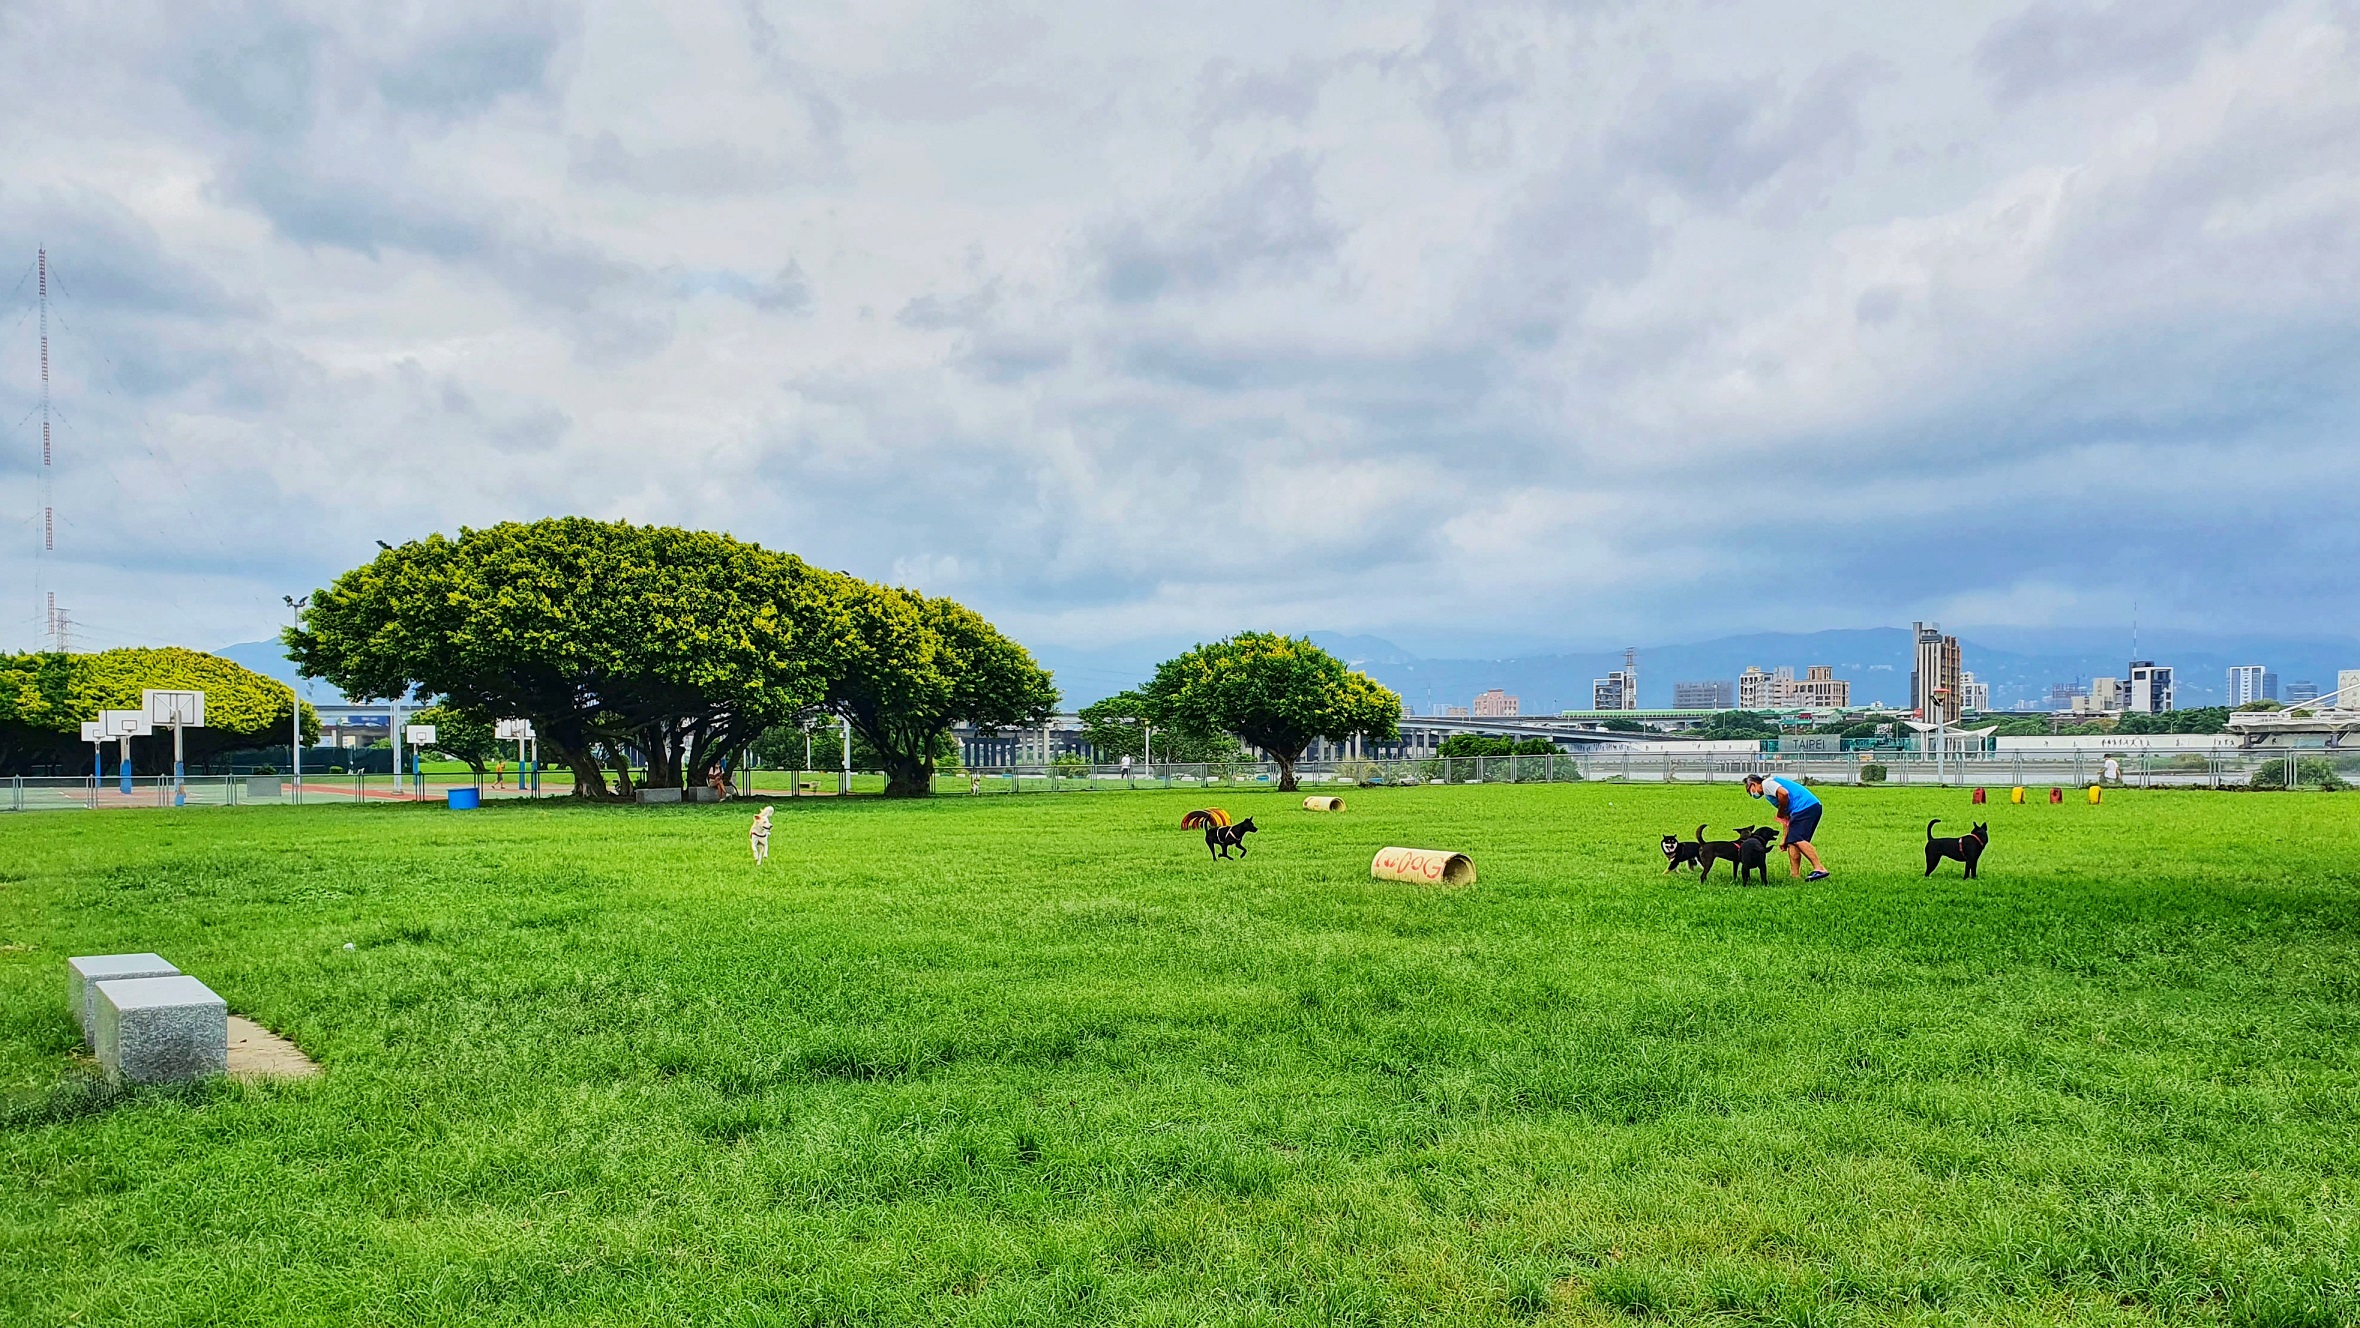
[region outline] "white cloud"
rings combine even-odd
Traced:
[[[1898,12],[1887,6],[1398,4],[1331,13],[1231,6],[584,4],[301,6],[256,2],[231,11],[7,10],[0,38],[43,59],[0,92],[1,257],[49,244],[60,270],[61,548],[51,581],[90,623],[211,645],[269,630],[272,606],[400,537],[507,517],[580,512],[721,527],[847,569],[958,594],[1023,634],[1076,643],[1278,626],[1604,638],[1946,616],[2045,622],[2137,597],[2149,617],[2286,627],[2315,618],[2360,546],[2322,488],[2252,484],[2336,454],[2359,417],[2360,30],[2348,6],[2037,1]],[[33,469],[23,428],[4,438],[0,634],[31,638]],[[24,416],[33,392],[21,292],[0,321],[0,424]],[[1807,574],[1765,581],[1742,556],[1785,548]],[[2268,524],[2304,528],[2300,543],[2237,537]]]

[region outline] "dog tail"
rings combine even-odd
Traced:
[[[1928,822],[1926,833],[1926,837],[1929,841],[1933,838],[1932,831],[1938,823],[1940,818],[1936,818]]]
[[[1707,824],[1700,824],[1696,829],[1696,842],[1701,843],[1704,841],[1704,836]]]

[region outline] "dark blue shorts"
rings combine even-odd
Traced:
[[[1784,839],[1786,845],[1804,844],[1812,842],[1816,828],[1819,823],[1824,804],[1815,804],[1791,815]]]

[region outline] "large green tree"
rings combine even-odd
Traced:
[[[852,581],[839,601],[833,673],[827,685],[827,705],[850,720],[857,738],[865,740],[887,775],[887,796],[928,796],[943,744],[954,724],[967,723],[986,731],[1039,721],[1054,708],[1058,696],[1051,678],[1024,649],[964,605],[902,589]]]
[[[1295,765],[1312,739],[1342,742],[1359,733],[1379,742],[1397,740],[1402,706],[1399,696],[1306,639],[1251,632],[1197,647],[1160,665],[1142,692],[1159,724],[1184,729],[1233,733],[1280,764],[1282,792],[1297,789]]]
[[[131,648],[84,654],[32,653],[0,656],[0,772],[17,773],[40,767],[87,769],[90,751],[80,740],[80,725],[103,709],[139,709],[144,689],[195,690],[206,693],[207,727],[183,731],[185,760],[200,767],[219,752],[287,743],[293,706],[300,704],[305,742],[317,741],[320,723],[309,705],[299,703],[292,688],[218,656],[181,648]],[[133,741],[134,768],[169,771],[173,741],[168,731]]]
[[[676,787],[700,780],[759,733],[822,699],[833,672],[846,578],[724,535],[578,518],[558,518],[427,537],[389,549],[317,593],[285,640],[300,669],[359,697],[393,697],[423,691],[473,715],[530,718],[545,750],[573,770],[579,797],[630,796],[632,758],[644,763],[649,784]]]

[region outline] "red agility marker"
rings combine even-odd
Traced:
[[[1971,804],[1982,805],[1988,801],[1985,788],[1979,787],[1973,790]]]

